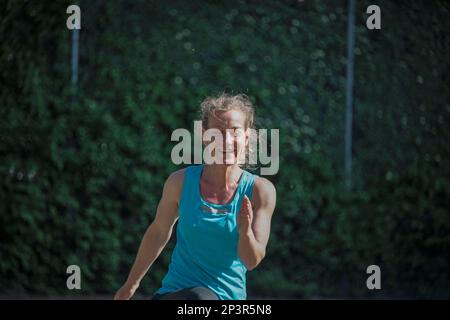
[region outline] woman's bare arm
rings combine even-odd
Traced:
[[[276,190],[272,183],[267,179],[258,177],[255,183],[252,194],[252,202],[245,196],[243,200],[241,209],[238,216],[239,240],[238,247],[238,251],[240,258],[249,271],[254,269],[261,261],[264,257],[266,252],[266,248],[269,238],[271,226],[271,220],[276,204]]]
[[[118,291],[114,298],[118,300],[129,299],[133,296],[141,281],[151,266],[158,257],[166,245],[170,238],[172,233],[173,227],[178,218],[178,203],[180,198],[184,177],[184,170],[179,170],[170,175],[164,184],[163,193],[158,205],[156,215],[153,221],[147,229],[140,244],[136,258],[125,283]]]

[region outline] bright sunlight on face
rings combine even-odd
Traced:
[[[248,142],[248,133],[245,127],[245,114],[238,110],[230,110],[226,111],[218,111],[210,116],[208,120],[208,129],[218,129],[221,133],[222,137],[222,141],[213,140],[206,145],[214,144],[214,150],[212,156],[216,158],[216,152],[222,153],[221,157],[219,156],[223,163],[229,165],[237,163],[243,163],[245,159],[246,146]]]

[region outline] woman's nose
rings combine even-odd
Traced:
[[[224,142],[227,148],[231,148],[234,147],[234,135],[233,130],[229,129],[225,131],[224,138]]]

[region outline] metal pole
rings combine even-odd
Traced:
[[[353,90],[354,68],[354,49],[355,9],[355,0],[349,0],[348,12],[347,45],[347,72],[346,95],[346,104],[345,127],[345,157],[344,161],[345,165],[345,171],[346,187],[350,190],[352,186],[352,132],[353,110]]]
[[[71,76],[72,85],[75,87],[77,83],[78,79],[78,71],[79,51],[79,30],[77,29],[73,29],[72,32],[72,57],[71,62],[72,78]]]

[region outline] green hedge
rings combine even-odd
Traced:
[[[46,2],[6,1],[0,25],[1,46],[0,139],[0,293],[5,294],[63,294],[74,295],[113,294],[125,280],[144,231],[153,218],[165,178],[178,167],[170,162],[171,131],[181,127],[192,130],[202,98],[221,91],[247,93],[256,104],[260,128],[280,128],[280,171],[270,178],[277,188],[278,199],[266,260],[247,276],[250,297],[450,297],[450,236],[449,129],[450,111],[448,87],[449,4],[444,1],[378,2],[382,10],[382,30],[370,31],[365,28],[366,10],[371,1],[357,1],[355,64],[355,95],[353,141],[353,190],[347,191],[343,184],[343,169],[347,1],[266,1],[262,2],[168,1],[78,2],[82,12],[79,83],[75,89],[70,86],[70,32],[65,28],[67,2]],[[166,271],[175,241],[171,241],[146,277],[139,292],[148,296],[157,288]],[[72,263],[82,267],[82,290],[75,292],[66,289],[66,267]],[[382,272],[382,291],[372,292],[366,289],[366,267],[378,263]]]

